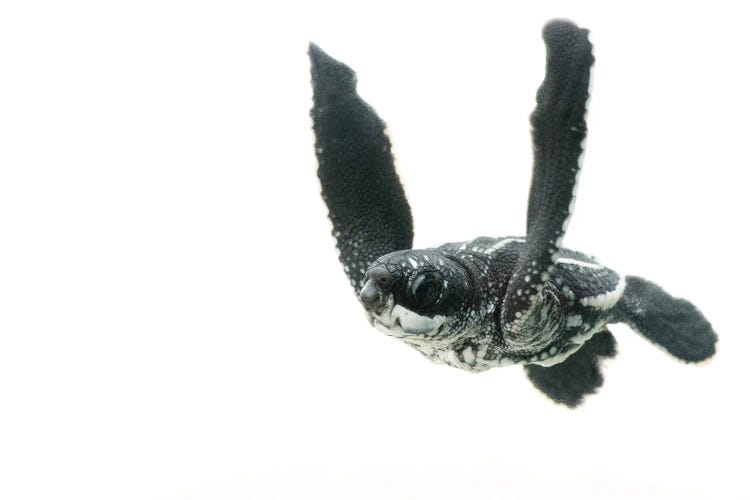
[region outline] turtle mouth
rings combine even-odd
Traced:
[[[395,304],[392,294],[388,299],[383,310],[377,314],[373,313],[370,314],[371,323],[380,331],[390,336],[401,338],[423,338],[427,339],[440,336],[444,332],[446,325],[444,316],[427,317],[420,315],[401,306]]]
[[[396,318],[395,322],[391,325],[387,325],[375,317],[374,322],[374,326],[379,330],[391,336],[398,337],[435,337],[440,335],[443,331],[445,327],[444,323],[440,325],[435,329],[419,330],[406,329],[401,325],[400,318]]]

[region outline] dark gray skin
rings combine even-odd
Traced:
[[[587,31],[567,21],[552,21],[544,27],[543,37],[547,50],[546,76],[537,94],[537,105],[531,116],[534,164],[527,214],[527,231],[524,237],[476,239],[425,250],[412,250],[413,230],[410,208],[393,165],[390,144],[379,116],[357,95],[355,72],[311,44],[310,51],[314,106],[312,110],[322,195],[328,207],[341,262],[374,327],[409,344],[434,361],[473,371],[511,364],[524,364],[532,384],[556,401],[574,407],[603,383],[599,359],[615,355],[615,340],[605,325],[622,321],[681,360],[696,362],[714,355],[717,336],[704,316],[689,302],[673,297],[643,278],[621,276],[586,255],[562,248],[562,240],[571,214],[583,140],[586,134],[585,116],[590,70],[594,60]]]

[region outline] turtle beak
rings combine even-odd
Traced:
[[[365,277],[366,281],[360,292],[359,297],[364,306],[368,311],[376,314],[380,314],[386,305],[392,288],[394,283],[394,277],[385,266],[380,265],[376,265],[367,270]]]
[[[359,296],[362,303],[367,310],[377,314],[382,310],[386,303],[386,294],[384,293],[378,288],[373,279],[368,279],[361,290]]]
[[[393,285],[393,277],[389,271],[383,266],[378,265],[369,269],[365,275],[366,281],[359,295],[364,306],[369,311],[379,314],[386,304],[389,293]]]

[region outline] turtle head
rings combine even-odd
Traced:
[[[406,250],[390,253],[380,258],[370,266],[365,275],[365,281],[359,295],[373,325],[385,333],[411,343],[438,345],[448,343],[456,337],[462,318],[460,313],[467,300],[472,300],[472,287],[468,274],[462,265],[441,253],[431,250]]]

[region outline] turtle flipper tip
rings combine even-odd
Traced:
[[[308,53],[311,64],[311,73],[313,88],[313,93],[316,104],[325,105],[341,97],[354,93],[356,89],[356,73],[349,67],[343,63],[333,58],[313,42],[309,42]]]
[[[585,28],[582,28],[572,21],[564,18],[559,18],[548,21],[543,27],[542,32],[543,39],[546,41],[549,37],[561,35],[566,35],[572,33],[577,33],[588,34],[589,30]]]

